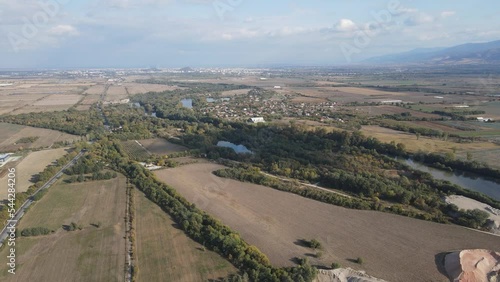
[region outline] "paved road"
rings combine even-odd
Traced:
[[[42,190],[46,189],[56,182],[63,174],[64,170],[74,165],[78,159],[82,157],[86,152],[83,150],[69,162],[57,173],[42,186],[36,190],[34,194],[27,199],[18,209],[16,206],[16,213],[13,219],[9,220],[5,226],[0,233],[0,246],[3,245],[4,240],[9,236],[9,229],[16,227],[18,220],[22,218],[27,208],[34,202],[33,197]]]

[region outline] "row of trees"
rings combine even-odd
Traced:
[[[21,231],[21,235],[25,237],[36,236],[47,235],[53,232],[53,231],[45,227],[34,227],[32,228],[28,228],[24,229]]]
[[[117,177],[117,173],[115,172],[107,171],[103,173],[101,172],[95,172],[91,174],[93,175],[87,176],[83,176],[85,175],[81,174],[77,176],[74,175],[65,180],[66,183],[71,183],[80,182],[78,183],[89,181],[93,181],[106,180],[113,179]]]

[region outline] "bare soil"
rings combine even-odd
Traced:
[[[175,188],[192,203],[213,215],[240,233],[245,240],[255,245],[268,256],[275,266],[288,266],[293,264],[293,258],[309,256],[313,264],[329,265],[334,261],[355,269],[363,268],[368,274],[390,281],[447,281],[446,276],[439,271],[436,265],[437,256],[444,252],[471,248],[496,249],[500,246],[500,237],[482,233],[452,225],[444,225],[380,212],[351,210],[308,199],[262,186],[215,177],[211,172],[224,167],[211,163],[199,163],[172,169],[156,171],[158,178]],[[323,256],[319,260],[315,258],[315,251],[302,246],[300,239],[318,239],[323,246]],[[356,257],[362,257],[365,263],[361,266],[352,262]]]

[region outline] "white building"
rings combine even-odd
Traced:
[[[490,118],[477,117],[477,120],[483,122],[491,122],[494,120]]]
[[[250,118],[248,121],[248,122],[256,124],[259,123],[265,123],[265,121],[263,117],[252,117],[254,118]]]
[[[4,164],[10,157],[13,154],[9,153],[7,154],[0,154],[0,164]]]
[[[281,89],[283,87],[279,86],[274,86],[274,89]]]

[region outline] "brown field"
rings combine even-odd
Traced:
[[[4,123],[0,123],[0,151],[8,151],[12,152],[17,150],[22,147],[25,148],[46,148],[52,146],[55,142],[66,141],[75,141],[80,139],[80,137],[74,135],[68,134],[53,130],[16,125]],[[40,137],[36,141],[31,144],[14,144],[20,139],[24,137]]]
[[[182,152],[187,150],[189,149],[183,146],[171,143],[168,141],[164,139],[160,138],[156,138],[154,139],[139,140],[139,143],[144,146],[145,149],[151,153],[161,155],[166,155],[178,152]]]
[[[383,91],[372,89],[367,88],[349,87],[342,87],[338,89],[342,92],[356,95],[377,96],[391,97],[392,96],[404,96],[408,95],[406,93],[398,92],[393,92]]]
[[[310,104],[319,103],[317,104],[321,103],[329,101],[328,100],[323,98],[311,97],[310,97],[299,96],[292,99],[291,102],[296,103],[312,103]]]
[[[144,194],[136,191],[135,195],[136,211],[136,226],[137,264],[139,269],[138,276],[138,281],[149,281],[180,282],[203,281],[225,277],[237,271],[230,263],[216,253],[207,250],[203,252],[203,246],[195,242],[184,234],[181,230],[177,228],[175,223],[163,210],[146,198]]]
[[[409,151],[416,152],[420,150],[426,152],[451,152],[455,147],[457,153],[471,151],[477,151],[500,148],[499,146],[489,142],[459,143],[421,136],[418,141],[415,134],[407,133],[390,129],[377,126],[363,126],[361,131],[367,136],[370,136],[378,139],[383,142],[389,143],[394,140],[397,143],[403,143]]]
[[[113,96],[127,96],[127,92],[125,87],[121,85],[111,85],[108,90],[107,93],[108,95]]]
[[[105,91],[106,87],[106,85],[100,84],[92,86],[84,92],[84,94],[93,95],[100,95]]]
[[[500,156],[500,146],[495,146],[498,148],[490,149],[485,149],[477,150],[465,151],[457,152],[457,157],[464,159],[468,158],[467,157],[467,152],[471,152],[472,159],[479,162],[488,164],[491,167],[500,170],[500,163],[498,160],[498,156]]]
[[[51,95],[47,96],[43,99],[34,103],[33,102],[33,106],[59,106],[66,105],[69,107],[68,108],[73,105],[80,101],[83,97],[82,95],[74,95],[68,94],[70,95],[53,94],[55,95]]]
[[[291,94],[296,93],[300,94],[302,97],[295,98],[294,102],[301,102],[307,97],[333,101],[340,103],[365,102],[381,102],[385,100],[400,100],[407,101],[408,95],[407,93],[386,92],[366,88],[346,87],[289,87],[285,89]]]
[[[221,92],[221,96],[224,97],[231,97],[241,95],[246,95],[251,90],[247,89],[237,89],[239,90],[235,90],[225,91]]]
[[[17,267],[15,275],[7,274],[6,265],[7,248],[1,250],[0,281],[124,281],[125,251],[125,233],[124,222],[126,198],[125,186],[126,182],[124,176],[112,180],[66,185],[60,183],[50,188],[47,194],[37,203],[30,210],[21,221],[19,226],[20,230],[29,227],[45,227],[57,230],[50,235],[35,237],[18,237],[16,244],[16,259]],[[84,228],[71,232],[63,230],[62,226],[70,223],[75,222]],[[90,225],[97,222],[101,223],[100,228]]]
[[[450,126],[445,125],[437,122],[421,121],[414,121],[412,122],[403,122],[401,123],[406,123],[410,125],[415,125],[413,126],[428,128],[436,130],[440,130],[444,132],[454,132],[461,131],[457,129]]]
[[[179,87],[166,85],[154,84],[129,83],[125,83],[122,85],[124,85],[128,92],[132,95],[137,94],[141,94],[149,92],[158,92],[169,91],[177,89],[179,89]]]
[[[10,113],[15,114],[33,112],[55,111],[65,110],[72,106],[82,98],[81,94],[93,84],[91,82],[83,80],[53,80],[49,79],[43,80],[29,79],[15,80],[12,86],[0,87],[0,114]]]
[[[26,157],[17,165],[16,170],[16,192],[25,192],[34,182],[30,181],[33,176],[43,171],[47,166],[51,164],[56,160],[67,154],[67,149],[63,148],[58,149],[39,151],[31,153]],[[0,200],[6,199],[7,195],[7,174],[4,177],[0,179]]]
[[[391,114],[399,114],[409,112],[413,117],[424,118],[440,118],[440,116],[435,114],[427,113],[422,112],[410,109],[408,109],[396,106],[387,105],[383,105],[381,106],[360,106],[356,107],[356,109],[362,112],[371,116],[376,116],[386,114],[390,115]]]
[[[380,212],[351,210],[315,201],[262,186],[215,177],[210,172],[224,167],[209,163],[198,163],[177,168],[159,171],[155,174],[200,208],[210,213],[241,234],[244,239],[256,246],[267,255],[273,264],[278,266],[291,265],[294,257],[310,256],[312,264],[329,265],[335,261],[358,270],[360,266],[350,261],[361,256],[365,262],[361,267],[371,275],[390,281],[447,281],[446,277],[440,273],[436,265],[436,255],[445,252],[469,248],[482,248],[496,250],[500,244],[500,237],[478,232],[457,226],[438,224]],[[313,257],[314,252],[300,245],[299,239],[318,239],[323,244],[323,256],[319,260]]]

